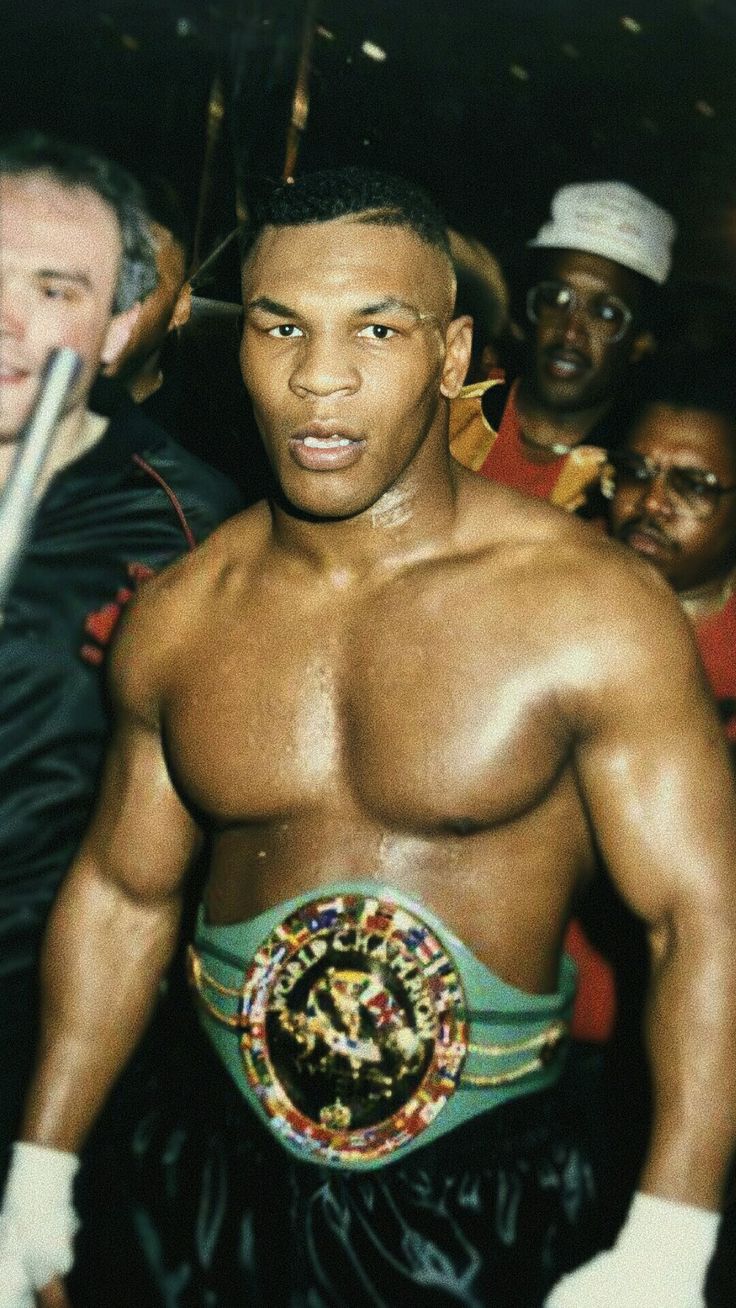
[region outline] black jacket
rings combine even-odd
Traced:
[[[116,415],[97,446],[56,475],[39,505],[32,536],[10,594],[0,632],[0,978],[34,966],[39,937],[50,903],[79,843],[91,812],[109,727],[103,672],[104,650],[123,603],[150,570],[158,570],[204,538],[222,520],[242,507],[239,492],[219,473],[191,455],[132,406]]]

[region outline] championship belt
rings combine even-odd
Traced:
[[[247,1085],[272,1130],[287,1144],[313,1159],[354,1165],[382,1159],[414,1140],[431,1125],[456,1092],[468,1049],[468,1025],[464,992],[455,963],[434,932],[417,913],[386,899],[358,893],[346,893],[304,902],[269,933],[245,967],[242,985],[227,986],[208,974],[196,949],[190,949],[190,978],[208,1015],[239,1033],[239,1052]]]

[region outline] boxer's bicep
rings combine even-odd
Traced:
[[[151,902],[177,895],[199,843],[199,829],[176,791],[169,772],[162,740],[162,706],[170,641],[177,639],[168,611],[166,588],[150,602],[155,583],[126,614],[112,652],[109,674],[110,696],[114,711],[114,727],[105,762],[97,805],[80,856],[82,863],[95,869],[96,875],[118,886],[128,896]]]
[[[636,912],[653,927],[695,916],[721,914],[733,901],[736,848],[736,802],[733,777],[724,736],[687,626],[668,622],[665,609],[655,630],[642,630],[639,655],[619,661],[609,684],[591,710],[591,728],[578,749],[578,770],[600,849],[619,891]]]
[[[736,798],[725,741],[686,628],[667,623],[665,613],[655,635],[642,630],[642,654],[628,670],[618,665],[618,684],[580,751],[579,766],[582,784],[604,858],[623,897],[648,924],[653,968],[646,1006],[645,1027],[652,1083],[653,1111],[649,1148],[640,1184],[647,1192],[677,1201],[717,1209],[729,1159],[736,1140],[736,850]]]
[[[41,1035],[36,1071],[26,1106],[24,1138],[58,1149],[76,1152],[145,1028],[155,1004],[160,981],[171,958],[179,933],[183,881],[200,839],[197,826],[179,798],[168,774],[158,723],[161,679],[160,646],[153,637],[151,618],[141,604],[142,613],[126,621],[114,653],[111,682],[116,721],[104,769],[97,805],[89,828],[52,908],[43,949]]]
[[[130,897],[151,903],[178,896],[200,840],[199,828],[179,797],[170,777],[159,731],[123,713],[119,718],[106,759],[97,807],[78,860],[82,867],[93,869],[96,876],[113,884]]]

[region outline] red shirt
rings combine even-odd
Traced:
[[[532,462],[525,452],[521,436],[521,428],[516,404],[517,380],[511,388],[498,429],[498,434],[478,473],[485,478],[513,488],[530,496],[542,499],[549,499],[560,474],[567,455],[562,455],[550,462]]]
[[[736,741],[736,594],[733,594],[719,612],[701,619],[695,625],[694,634],[711,688],[717,701],[734,701],[730,706],[724,705],[724,728],[729,741]]]

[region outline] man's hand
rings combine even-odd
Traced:
[[[73,1238],[79,1225],[72,1203],[73,1182],[80,1163],[75,1155],[31,1144],[15,1144],[0,1219],[0,1308],[34,1308],[37,1302],[44,1308],[68,1308],[68,1300],[59,1280],[73,1265]]]
[[[682,1294],[679,1286],[671,1285],[670,1278],[657,1259],[657,1274],[644,1260],[633,1263],[614,1249],[597,1257],[561,1280],[545,1301],[545,1308],[662,1308],[666,1302],[667,1308],[706,1308],[703,1293],[693,1287]]]
[[[717,1213],[640,1193],[634,1197],[628,1217],[613,1249],[598,1255],[588,1263],[562,1279],[546,1299],[545,1308],[661,1308],[666,1302],[667,1308],[705,1308],[703,1289],[708,1265],[714,1249],[720,1217]]]

